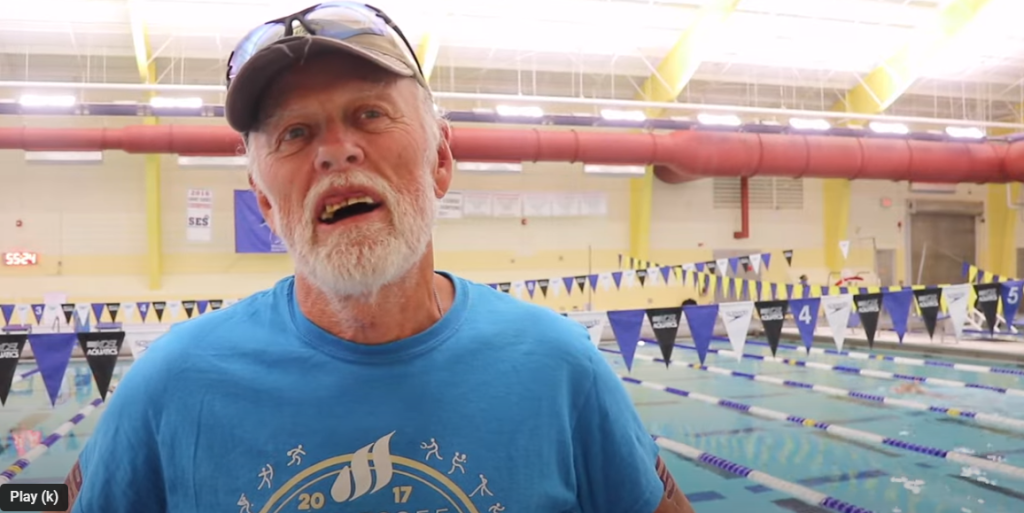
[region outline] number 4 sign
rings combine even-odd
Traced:
[[[794,314],[801,337],[808,354],[813,344],[814,336],[820,308],[820,298],[814,296],[813,298],[795,299],[790,299],[790,309]]]

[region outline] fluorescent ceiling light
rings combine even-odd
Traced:
[[[703,113],[698,115],[698,120],[701,124],[723,126],[739,126],[742,124],[742,120],[738,116],[732,115],[709,114]]]
[[[540,107],[530,106],[514,106],[500,105],[495,108],[497,112],[500,116],[517,117],[529,117],[538,118],[544,116],[544,111]]]
[[[790,121],[790,126],[799,130],[827,130],[831,128],[830,124],[827,120],[821,119],[791,118]]]
[[[985,131],[975,127],[964,127],[950,126],[945,129],[946,134],[953,138],[972,139],[983,139],[986,135]]]
[[[179,167],[188,168],[194,168],[198,167],[205,168],[215,167],[219,168],[228,167],[246,167],[248,163],[247,156],[228,156],[222,157],[200,156],[179,156],[177,160]]]
[[[22,106],[29,107],[70,107],[75,105],[77,99],[73,96],[58,96],[36,95],[24,95],[20,97],[19,102]]]
[[[163,97],[154,97],[149,101],[152,108],[172,108],[195,109],[200,109],[203,105],[203,99],[195,97],[185,98]]]
[[[601,111],[601,115],[605,120],[620,121],[646,121],[646,116],[642,111],[628,110],[602,109]]]
[[[461,171],[489,173],[522,173],[522,163],[490,162],[460,162],[456,163],[456,170]]]
[[[621,177],[632,178],[645,176],[646,170],[645,166],[627,165],[606,165],[584,164],[584,172],[588,174],[606,177]]]
[[[869,124],[870,129],[877,133],[886,134],[894,134],[905,135],[909,133],[909,128],[905,125],[901,123],[889,123],[874,121]]]

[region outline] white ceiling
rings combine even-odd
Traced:
[[[631,98],[687,27],[693,23],[703,0],[379,0],[373,3],[394,18],[415,46],[429,32],[441,43],[432,83],[440,91]],[[685,102],[814,109],[827,109],[846,91],[929,24],[950,0],[742,0],[703,55],[703,63],[678,100]],[[0,81],[43,80],[49,81],[138,82],[130,22],[133,13],[146,24],[162,84],[220,84],[224,62],[236,40],[262,21],[308,6],[311,0],[52,0],[44,4],[8,1],[0,12]],[[1024,101],[1024,32],[1018,28],[1024,16],[1024,0],[992,0],[976,21],[889,111],[896,114],[993,120],[1011,115]],[[136,93],[121,92],[128,100]]]

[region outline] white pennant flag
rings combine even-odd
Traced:
[[[634,282],[636,275],[635,270],[631,269],[623,271],[620,288],[631,288],[634,286]]]
[[[549,279],[549,293],[551,293],[552,297],[559,297],[564,286],[564,282],[562,277],[554,277]]]
[[[512,283],[512,288],[515,296],[519,298],[523,298],[523,293],[525,289],[525,281],[516,281]]]
[[[821,304],[825,311],[826,317],[831,329],[836,346],[838,351],[842,351],[846,333],[852,308],[852,295],[848,294],[843,295],[827,296],[821,296]]]
[[[606,324],[607,316],[605,312],[569,312],[568,317],[582,324],[588,331],[592,342],[595,346],[599,345]]]
[[[754,303],[750,301],[740,302],[724,303],[719,306],[719,315],[725,325],[730,343],[736,355],[737,362],[742,360],[744,348],[754,308]]]
[[[718,272],[723,276],[727,276],[727,269],[729,265],[729,258],[723,258],[721,259],[717,259],[716,263]]]
[[[599,285],[605,290],[610,290],[614,288],[614,281],[610,272],[599,273]]]
[[[90,321],[90,303],[76,303],[75,305],[76,317],[79,323],[84,324],[88,324]]]
[[[848,258],[848,255],[850,247],[850,241],[848,240],[844,240],[839,242],[840,248],[842,252],[844,259]]]
[[[173,300],[171,301],[167,301],[166,308],[169,315],[165,315],[164,320],[168,322],[176,322],[179,317],[181,313],[182,307],[182,302],[179,300]]]
[[[49,326],[54,324],[54,320],[58,323],[63,319],[61,304],[50,303],[45,305],[45,312],[43,318],[43,324]]]
[[[696,265],[693,263],[682,264],[682,270],[691,272],[696,270]]]
[[[31,308],[29,304],[17,304],[15,308],[17,315],[20,320],[19,324],[23,325],[34,324],[34,319],[32,319]]]
[[[950,320],[953,324],[956,338],[959,342],[963,333],[963,327],[967,319],[970,293],[972,286],[971,284],[960,284],[942,288],[943,297],[945,301]]]
[[[755,274],[759,274],[760,270],[761,260],[761,254],[753,254],[749,256],[752,269]]]
[[[226,308],[238,303],[238,299],[231,298],[233,299],[225,299],[222,305],[222,308]]]
[[[647,275],[648,285],[655,284],[663,281],[662,278],[659,267],[651,267],[647,269]]]
[[[126,324],[130,322],[136,310],[136,304],[133,302],[124,302],[120,304],[120,316],[121,322]]]

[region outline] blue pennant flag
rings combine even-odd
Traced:
[[[591,288],[591,290],[597,290],[597,285],[599,277],[599,275],[597,274],[593,274],[589,275],[589,280]]]
[[[755,284],[757,300],[761,300],[763,298],[761,298],[763,290],[763,282],[760,281],[756,281]]]
[[[794,285],[792,284],[787,284],[786,283],[785,288],[787,294],[787,298],[792,298],[794,294]]]
[[[771,282],[769,287],[771,296],[772,299],[776,299],[778,296],[778,284],[773,282]]]
[[[738,265],[739,259],[738,257],[734,257],[728,259],[729,264],[733,272],[733,274],[737,274],[738,272]]]
[[[663,283],[668,284],[669,280],[669,276],[671,271],[671,267],[667,266],[660,267],[660,271],[663,277]]]
[[[197,311],[200,315],[205,313],[209,305],[209,300],[196,300],[196,307]]]
[[[571,296],[574,282],[574,278],[572,277],[562,277],[563,281],[567,294]]]
[[[768,271],[771,258],[771,253],[764,253],[762,256],[762,264],[764,267],[766,271],[767,269]]]
[[[703,366],[712,339],[719,308],[718,304],[711,304],[709,305],[695,305],[687,306],[683,308],[691,336],[697,349],[700,362]]]
[[[793,314],[803,343],[809,355],[812,346],[820,309],[820,297],[812,297],[814,298],[789,299],[790,310]]]
[[[608,319],[628,370],[631,371],[632,365],[636,351],[640,336],[642,324],[645,316],[645,310],[630,310],[610,311],[607,313]]]
[[[962,265],[962,277],[967,278],[969,274],[969,270],[970,266],[969,262],[963,262]]]
[[[0,311],[3,317],[5,325],[8,325],[9,323],[15,307],[15,305],[11,304],[0,304]]]
[[[526,280],[525,282],[525,286],[528,292],[530,297],[533,298],[536,287],[536,280]]]
[[[28,339],[49,396],[51,400],[51,406],[54,406],[61,387],[70,358],[72,350],[76,344],[78,335],[74,333],[59,333],[57,334],[31,334]]]
[[[105,309],[105,303],[92,303],[91,306],[97,323],[101,322],[102,316]]]
[[[901,344],[907,329],[910,309],[914,296],[913,291],[900,290],[902,291],[890,292],[886,293],[882,302],[884,307],[889,314],[893,324],[893,328],[896,332]]]
[[[750,300],[749,281],[747,280],[743,280],[742,282],[740,296],[741,300]]]
[[[145,323],[147,315],[150,306],[150,302],[146,301],[141,302],[137,302],[137,309],[139,313],[141,321]]]
[[[45,309],[45,304],[32,304],[32,310],[37,324],[42,324],[42,321]]]
[[[617,290],[620,289],[621,282],[622,278],[622,273],[621,271],[617,271],[612,273],[612,276]]]
[[[1019,309],[1022,290],[1022,286],[1024,286],[1024,281],[1016,280],[1018,281],[1009,281],[1002,283],[1000,288],[1003,307],[1003,314],[1005,321],[1008,326],[1012,326],[1016,315]]]
[[[705,264],[704,262],[700,262],[695,264],[696,270],[701,273],[704,272],[705,268]]]

